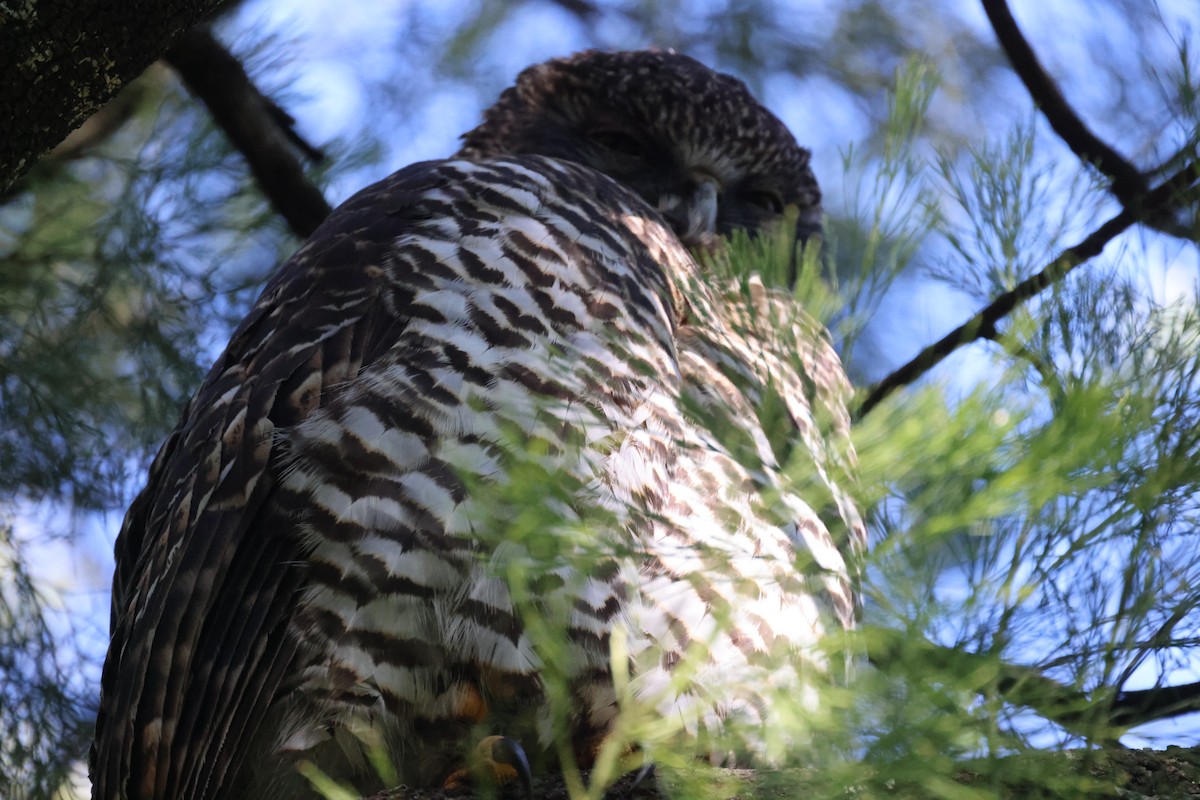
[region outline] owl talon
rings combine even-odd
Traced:
[[[625,796],[630,798],[635,797],[638,790],[643,787],[643,783],[648,779],[652,780],[655,776],[655,766],[654,762],[648,761],[641,766],[630,785]],[[645,788],[651,788],[651,784],[647,783]]]
[[[476,748],[468,766],[454,771],[443,783],[442,789],[462,789],[470,784],[473,776],[484,775],[494,786],[505,786],[519,779],[524,800],[532,800],[532,773],[527,756],[519,743],[508,737],[495,735],[484,738]]]

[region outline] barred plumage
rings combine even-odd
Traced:
[[[763,723],[769,691],[805,691],[807,671],[828,668],[813,646],[826,627],[854,625],[854,599],[844,554],[862,542],[862,524],[831,468],[848,458],[845,376],[823,332],[781,293],[756,281],[716,292],[685,247],[731,230],[769,225],[784,203],[799,205],[801,236],[819,224],[819,196],[804,149],[735,81],[670,53],[589,53],[529,69],[468,138],[458,159],[413,164],[343,204],[272,279],[157,457],[118,539],[112,630],[92,764],[96,798],[306,797],[295,763],[301,756],[369,791],[371,776],[356,734],[377,734],[407,783],[437,782],[455,766],[471,724],[486,718],[533,747],[548,745],[553,721],[542,691],[542,653],[531,639],[504,568],[529,554],[506,536],[506,488],[527,464],[543,472],[561,538],[533,575],[539,609],[565,608],[563,645],[576,712],[571,725],[582,751],[605,735],[617,708],[610,670],[613,635],[624,637],[637,696],[696,735],[717,734],[733,720]],[[789,489],[758,414],[771,395],[780,398],[808,460],[841,534]],[[623,135],[670,153],[670,164],[634,171]],[[676,666],[690,658],[693,674],[675,686]]]

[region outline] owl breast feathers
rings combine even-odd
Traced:
[[[814,645],[825,631],[853,627],[855,602],[847,556],[862,543],[862,523],[838,479],[850,462],[845,376],[825,334],[781,291],[752,278],[725,287],[704,273],[686,245],[709,247],[731,230],[768,231],[788,205],[799,208],[798,237],[817,230],[820,198],[805,152],[738,82],[673,53],[589,53],[531,68],[501,98],[455,159],[411,165],[352,197],[275,273],[159,453],[118,537],[110,645],[91,765],[96,798],[303,797],[312,791],[296,767],[302,759],[365,793],[384,789],[366,754],[374,743],[406,784],[437,784],[456,768],[480,731],[504,733],[537,754],[566,734],[584,762],[612,734],[617,714],[637,712],[675,723],[664,740],[690,742],[699,752],[763,754],[775,699],[812,700],[812,676],[832,669]],[[767,406],[782,409],[789,433],[781,443],[764,424]],[[798,470],[817,477],[804,497],[787,476]]]

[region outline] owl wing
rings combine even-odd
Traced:
[[[301,577],[297,562],[302,552],[285,498],[279,498],[280,445],[276,432],[297,424],[386,350],[404,324],[407,299],[387,290],[380,274],[391,247],[413,219],[429,214],[420,204],[436,177],[431,165],[418,163],[363,191],[335,211],[311,239],[276,273],[185,410],[182,419],[152,463],[148,483],[129,509],[116,543],[110,647],[102,675],[101,703],[90,761],[96,798],[208,797],[236,773],[239,756],[280,685],[295,649],[285,632]]]

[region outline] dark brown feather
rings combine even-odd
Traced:
[[[287,522],[291,510],[274,495],[281,457],[275,444],[277,430],[297,424],[384,351],[403,319],[405,297],[380,297],[382,285],[374,280],[392,239],[402,233],[414,212],[404,199],[423,187],[423,166],[417,164],[349,200],[322,225],[311,241],[277,272],[184,412],[180,424],[154,460],[147,485],[130,508],[117,541],[111,624],[113,643],[102,674],[102,697],[91,761],[95,798],[219,796],[219,788],[236,772],[240,755],[286,672],[291,645],[285,634],[300,576],[297,566],[303,550]],[[139,777],[138,783],[119,785],[120,776]]]

